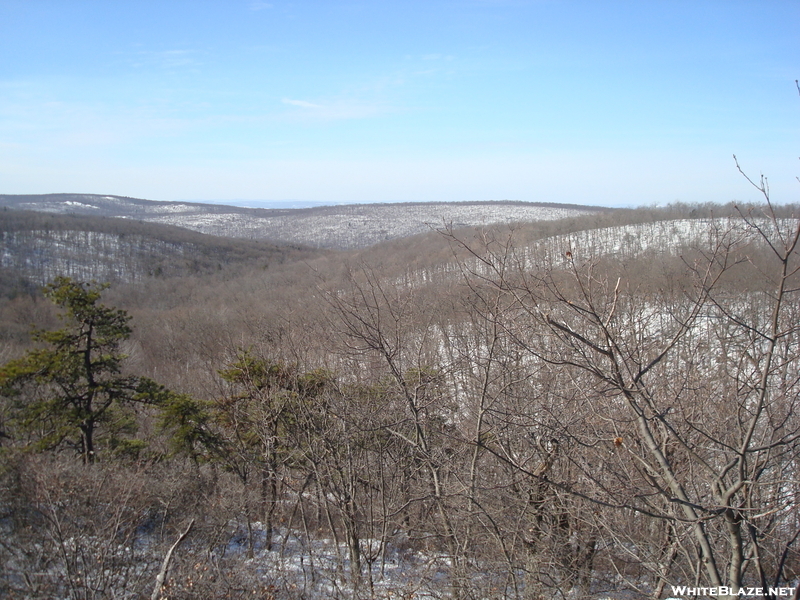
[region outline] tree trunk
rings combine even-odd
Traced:
[[[95,456],[93,439],[94,425],[94,421],[90,420],[85,420],[80,424],[82,451],[82,459],[84,464],[92,464],[95,460]]]

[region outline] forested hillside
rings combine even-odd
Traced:
[[[348,252],[288,251],[187,239],[191,249],[173,254],[131,229],[109,246],[139,265],[154,248],[163,264],[178,264],[169,276],[118,277],[109,289],[59,279],[41,295],[1,298],[0,447],[2,454],[0,595],[12,598],[459,598],[662,598],[679,594],[671,586],[759,587],[789,596],[800,577],[800,400],[798,207],[675,206],[587,215],[562,220],[464,228],[449,227]],[[95,389],[74,350],[87,348],[87,319],[109,325],[94,371],[105,387]],[[47,231],[54,248],[72,242],[60,217],[50,227],[3,224],[4,241],[23,231]],[[112,231],[99,226],[80,235],[89,248]],[[91,456],[86,449],[86,420],[93,422]],[[196,270],[185,265],[191,254],[206,262]]]
[[[512,201],[373,204],[323,206],[301,209],[266,209],[184,202],[161,202],[116,196],[104,196],[89,194],[46,194],[42,195],[0,195],[0,207],[53,213],[124,218],[177,226],[207,234],[310,246],[320,248],[348,249],[368,247],[380,242],[426,232],[446,224],[456,227],[485,226],[497,223],[556,220],[572,216],[604,213],[610,210],[599,207]]]
[[[262,267],[318,256],[318,251],[296,245],[282,245],[204,235],[178,227],[145,223],[126,219],[86,216],[50,214],[40,212],[0,210],[0,266],[12,281],[22,278],[35,286],[40,286],[62,275],[85,281],[132,282],[151,277],[168,277],[203,274],[219,270]]]

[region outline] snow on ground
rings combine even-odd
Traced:
[[[338,249],[365,247],[384,241],[424,233],[446,225],[455,227],[480,226],[503,223],[551,220],[584,214],[590,211],[564,207],[546,207],[522,203],[499,203],[401,204],[348,205],[290,212],[286,211],[273,215],[236,212],[199,212],[195,210],[183,212],[174,209],[148,213],[144,218],[149,221],[179,226],[208,234],[260,239]]]
[[[79,202],[75,201],[65,201],[64,204],[71,207],[78,207],[92,209],[98,209],[98,207],[92,205]]]
[[[736,218],[715,220],[707,219],[692,219],[670,220],[586,230],[545,238],[514,248],[512,256],[508,257],[517,268],[527,271],[542,267],[561,269],[566,268],[574,261],[578,265],[595,261],[601,258],[608,257],[624,261],[650,255],[677,256],[694,247],[710,248],[724,239],[728,243],[737,245],[764,243],[753,227]],[[416,286],[463,277],[462,266],[469,272],[483,276],[492,276],[491,269],[485,262],[473,258],[465,261],[463,265],[453,262],[440,263],[423,269],[411,270],[393,282],[395,285]],[[776,238],[776,227],[787,233],[797,227],[797,219],[779,219],[774,222],[765,219],[756,223],[769,236]]]
[[[311,539],[296,531],[278,530],[273,537],[273,550],[266,550],[266,535],[262,523],[253,523],[253,558],[247,558],[249,543],[247,529],[242,525],[238,526],[227,544],[214,549],[217,559],[227,556],[239,559],[265,583],[275,583],[275,579],[281,579],[282,586],[298,590],[305,598],[326,598],[351,597],[355,586],[363,590],[369,589],[371,598],[384,598],[401,597],[410,600],[430,600],[442,598],[447,579],[446,571],[449,565],[445,557],[402,549],[373,539],[361,540],[363,567],[358,581],[352,572],[346,545],[342,543],[336,544],[330,539]]]

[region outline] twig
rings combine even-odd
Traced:
[[[166,554],[160,571],[156,579],[156,583],[150,600],[159,600],[160,593],[164,583],[172,558],[174,552],[188,535],[193,527],[195,521],[193,518],[189,523],[185,531],[183,532],[169,549]]]

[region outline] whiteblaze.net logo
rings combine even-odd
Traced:
[[[680,600],[681,597],[694,596],[728,596],[751,597],[792,597],[797,587],[741,587],[737,589],[728,586],[706,587],[672,586],[672,595],[678,598],[669,598],[666,600]]]

